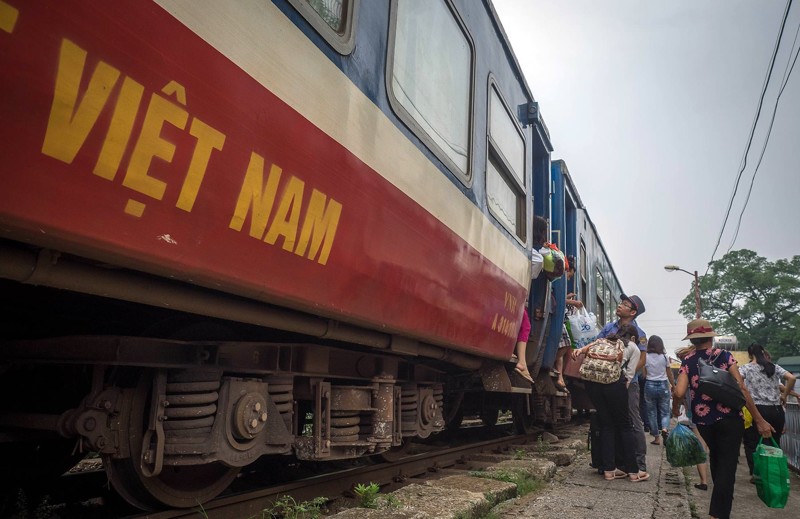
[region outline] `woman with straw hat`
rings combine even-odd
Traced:
[[[746,406],[752,415],[759,434],[765,437],[770,437],[773,431],[772,426],[761,416],[744,384],[735,359],[728,351],[713,348],[713,337],[717,335],[708,321],[704,319],[696,319],[687,324],[687,335],[683,340],[690,340],[692,345],[690,351],[683,358],[673,396],[672,412],[677,418],[681,402],[689,389],[692,418],[709,449],[710,467],[714,486],[709,507],[709,516],[718,519],[729,519],[734,495],[735,476],[743,430],[743,419],[740,409],[729,408],[699,390],[699,368],[698,363],[701,359],[729,372],[737,382],[746,400]]]

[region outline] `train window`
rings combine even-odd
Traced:
[[[586,272],[587,264],[586,247],[583,238],[581,238],[580,243],[580,255],[579,259],[580,279],[580,283],[581,289],[579,295],[579,297],[587,298],[587,270]]]
[[[494,86],[490,91],[490,104],[489,133],[490,141],[498,154],[508,163],[508,168],[522,187],[525,187],[525,146],[523,136],[512,115],[504,105]]]
[[[354,29],[359,0],[289,0],[294,7],[329,44],[341,54],[348,54],[352,52],[355,42]]]
[[[490,210],[507,229],[524,242],[526,236],[525,181],[525,146],[523,137],[512,115],[493,86],[490,88],[488,149],[486,183],[487,203]]]
[[[470,180],[470,164],[473,58],[472,44],[449,0],[428,1],[395,0],[393,4],[393,20],[387,69],[387,84],[393,109],[398,115],[430,148],[447,166],[465,182]]]
[[[597,310],[596,314],[599,319],[605,324],[607,321],[605,299],[604,295],[605,291],[605,283],[601,272],[598,267],[595,272],[595,281]]]

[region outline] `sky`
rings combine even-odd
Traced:
[[[755,116],[782,22],[787,0],[492,0],[549,130],[554,148],[552,159],[564,159],[626,293],[640,295],[647,310],[637,321],[648,335],[661,335],[669,353],[682,346],[687,322],[678,311],[681,300],[693,291],[693,275],[663,270],[669,263],[704,275],[718,239],[754,122],[758,122],[736,196],[715,259],[719,259],[728,250],[750,249],[772,261],[800,254],[800,63],[795,67],[781,95],[769,140],[747,204],[745,199],[761,153],[778,93],[800,40],[795,41],[800,23],[800,1],[791,8],[759,119]],[[740,213],[746,207],[738,237],[731,243]]]

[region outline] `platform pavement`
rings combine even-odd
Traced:
[[[504,519],[547,518],[568,519],[677,519],[706,518],[712,487],[710,483],[708,491],[697,490],[693,486],[699,479],[695,468],[674,468],[667,462],[664,447],[660,445],[653,445],[648,442],[647,463],[651,479],[643,482],[631,482],[626,479],[607,481],[587,464],[590,458],[587,452],[571,465],[559,468],[555,481],[546,491],[507,502],[495,509],[498,516]],[[757,497],[755,486],[749,483],[748,469],[742,454],[738,468],[736,486],[736,498],[733,505],[732,518],[751,519],[785,519],[800,517],[800,478],[796,473],[791,474],[791,490],[789,500],[785,509],[769,509]]]

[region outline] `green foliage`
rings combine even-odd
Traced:
[[[545,484],[545,482],[537,479],[525,473],[518,471],[512,471],[499,470],[490,472],[484,471],[470,471],[469,476],[486,478],[515,484],[517,488],[517,496],[521,497],[527,494],[541,489]]]
[[[519,448],[515,450],[514,454],[514,458],[515,460],[519,460],[526,459],[527,457],[527,451]]]
[[[542,456],[550,450],[550,446],[549,442],[543,440],[542,436],[537,437],[537,444],[536,449],[539,455]]]
[[[732,251],[710,264],[708,274],[700,277],[700,289],[703,317],[711,322],[718,334],[736,335],[741,350],[753,343],[762,344],[775,360],[783,356],[800,355],[800,256],[794,256],[790,259],[779,259],[772,262],[750,250]],[[695,312],[694,290],[691,284],[689,293],[680,306],[679,311],[688,319],[694,318]]]
[[[310,501],[304,501],[299,503],[291,496],[285,495],[278,499],[270,508],[261,511],[260,519],[318,519],[321,515],[321,510],[328,500],[324,497],[317,497]]]
[[[376,498],[380,490],[380,486],[377,483],[371,482],[367,485],[360,483],[354,488],[354,492],[359,498],[359,506],[362,508],[377,508]]]
[[[390,494],[384,497],[384,501],[387,508],[396,509],[400,508],[401,504],[400,500],[394,495]]]

